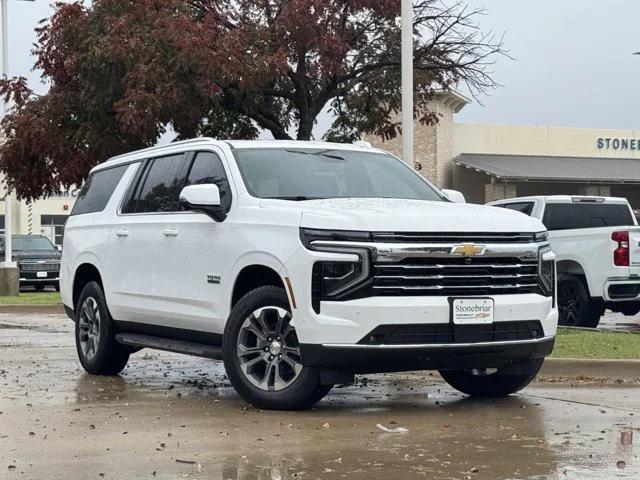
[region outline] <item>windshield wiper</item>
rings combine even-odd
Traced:
[[[277,196],[273,197],[266,197],[264,198],[271,199],[285,200],[296,201],[301,201],[316,200],[325,199],[328,197],[322,197],[302,196]]]
[[[326,150],[312,151],[292,150],[286,149],[288,150],[284,150],[289,153],[293,153],[306,155],[325,156],[323,157],[339,160],[347,160],[343,157],[338,155],[327,153],[333,150]]]

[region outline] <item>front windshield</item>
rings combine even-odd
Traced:
[[[305,149],[293,148],[281,148],[239,149],[234,151],[235,158],[248,191],[255,197],[291,200],[308,200],[326,198],[390,198],[441,201],[446,201],[442,194],[417,175],[407,166],[391,155],[379,153],[333,149]]]
[[[32,251],[36,250],[43,251],[52,251],[57,249],[48,238],[39,236],[30,236],[26,237],[22,236],[12,236],[12,250],[17,251]],[[1,249],[4,250],[4,236],[0,236],[0,241]]]

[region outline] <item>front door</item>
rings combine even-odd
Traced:
[[[164,315],[168,315],[175,326],[180,328],[221,334],[224,328],[221,285],[223,274],[231,268],[233,243],[228,239],[230,221],[217,222],[205,214],[197,212],[180,212],[164,217],[161,231],[157,232],[163,236],[160,249],[162,261],[158,263],[157,284],[158,291],[167,299]],[[231,205],[231,195],[225,171],[219,156],[209,151],[192,153],[185,185],[204,184],[217,184],[221,194],[221,207],[228,211]]]

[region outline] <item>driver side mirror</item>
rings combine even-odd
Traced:
[[[183,188],[179,196],[179,201],[189,209],[202,211],[216,221],[221,222],[225,220],[227,215],[221,208],[220,192],[218,186],[214,184],[199,184],[197,185],[190,185]]]
[[[441,189],[442,193],[450,200],[455,203],[466,203],[466,199],[462,193],[456,190],[446,189]]]

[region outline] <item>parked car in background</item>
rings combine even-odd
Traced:
[[[381,150],[359,145],[285,141],[216,141],[204,138],[148,149],[117,157],[92,169],[65,227],[61,292],[68,315],[75,320],[77,352],[84,369],[91,374],[119,374],[132,352],[149,347],[223,360],[230,381],[241,397],[261,408],[284,409],[307,408],[322,398],[336,384],[352,382],[354,374],[437,368],[448,383],[466,394],[481,397],[506,396],[523,388],[535,377],[554,344],[557,323],[554,258],[542,222],[510,211],[452,202],[461,195],[441,192],[401,160]]]
[[[548,229],[552,249],[557,258],[558,282],[559,324],[569,326],[596,327],[606,308],[631,316],[640,312],[640,228],[633,212],[626,198],[579,196],[531,196],[491,202],[489,205],[517,211],[541,220]]]
[[[52,286],[59,292],[59,278],[61,253],[58,248],[45,236],[39,235],[12,235],[12,252],[14,261],[18,263],[20,287],[27,286],[32,286],[37,290],[42,290],[47,286]],[[1,255],[4,256],[4,236],[0,236],[0,247]]]

